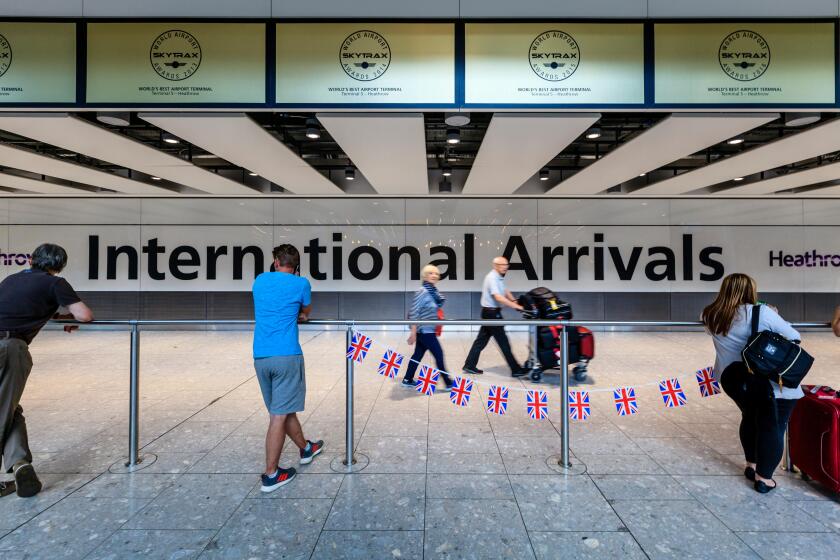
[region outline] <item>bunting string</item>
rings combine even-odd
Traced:
[[[501,416],[507,413],[511,391],[526,393],[526,411],[529,417],[536,420],[543,420],[549,417],[548,394],[551,388],[546,387],[545,390],[503,386],[496,383],[483,382],[463,375],[453,375],[405,356],[388,347],[380,359],[377,373],[388,379],[396,379],[404,363],[414,362],[420,366],[414,388],[420,393],[429,396],[433,395],[442,376],[451,375],[453,386],[448,389],[451,402],[457,407],[468,406],[475,385],[488,387],[484,404],[487,412]],[[664,380],[615,388],[584,389],[576,387],[568,391],[569,415],[572,420],[585,421],[591,416],[590,393],[610,393],[618,416],[635,416],[639,410],[636,389],[640,387],[657,387],[666,408],[678,408],[687,405],[688,399],[678,378],[672,377]],[[359,363],[363,363],[374,342],[369,336],[360,332],[354,332],[346,354],[347,358]],[[713,377],[713,367],[706,367],[695,372],[695,377],[701,398],[712,397],[722,393],[719,382]]]

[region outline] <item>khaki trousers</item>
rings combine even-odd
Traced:
[[[32,456],[29,447],[25,421],[22,408],[19,404],[30,372],[32,368],[32,360],[26,343],[20,339],[8,338],[0,340],[0,452],[2,452],[2,462],[7,472],[11,472],[13,466],[19,462],[32,462]]]

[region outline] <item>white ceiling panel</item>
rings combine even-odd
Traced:
[[[758,181],[729,189],[720,194],[747,195],[758,195],[771,194],[786,190],[840,179],[840,163],[833,163],[814,168]],[[813,192],[823,192],[821,189]]]
[[[630,194],[659,195],[679,195],[744,176],[804,160],[823,154],[840,150],[840,119],[835,119],[796,134],[790,134],[779,139],[689,172],[667,179],[635,191]]]
[[[426,150],[426,140],[423,114],[416,113],[318,113],[317,118],[379,194],[393,195],[428,194],[429,190]]]
[[[463,190],[463,194],[489,194],[498,195],[511,194],[585,131],[601,118],[598,113],[573,114],[496,113],[491,120]]]
[[[648,130],[625,143],[548,191],[551,194],[572,194],[589,195],[596,194],[689,155],[779,118],[779,114],[748,113],[744,114],[730,113],[724,114],[686,113],[670,115]]]
[[[71,194],[86,194],[86,191],[72,187],[14,175],[6,173],[0,172],[0,186],[24,191],[32,193],[56,195]]]
[[[341,189],[308,164],[298,155],[243,113],[140,113],[140,118],[245,169],[252,171],[295,194],[342,194]]]
[[[6,144],[0,144],[0,165],[75,182],[108,189],[121,193],[139,195],[147,194],[157,195],[176,194],[171,191],[154,185],[150,185],[107,172],[94,169]]]
[[[61,113],[0,113],[0,128],[19,135],[37,140],[91,157],[156,176],[206,193],[220,195],[239,195],[258,194],[256,191],[236,182],[196,166],[191,163],[79,118]]]

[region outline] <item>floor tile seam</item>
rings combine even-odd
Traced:
[[[155,443],[187,422],[194,417],[199,414],[237,389],[256,377],[257,375],[253,374],[243,381],[220,396],[214,399],[209,403],[183,420],[181,421],[140,448],[141,451],[144,450]],[[208,453],[214,450],[223,441],[244,424],[246,420],[238,421],[238,425],[220,440]],[[229,422],[234,423],[235,421]]]
[[[315,541],[315,543],[309,556],[310,560],[314,560],[314,553],[319,543],[324,532],[329,519],[342,488],[347,480],[348,476],[353,476],[353,474],[341,474],[342,478],[338,488],[337,488],[334,496],[332,497],[330,505],[325,516],[321,527],[318,533],[318,537]]]
[[[634,535],[627,524],[614,507],[614,500],[609,500],[606,496],[604,492],[592,478],[592,475],[586,472],[581,475],[587,477],[592,484],[602,497],[613,513],[633,539],[639,548],[646,557],[650,558],[650,556],[638,540],[635,534]]]
[[[74,490],[59,499],[34,515],[22,523],[10,530],[1,537],[0,538],[0,550],[2,550],[2,541],[14,532],[47,511],[77,492],[92,482],[108,472],[107,470],[98,474]],[[70,474],[90,474],[88,473],[67,473]]]

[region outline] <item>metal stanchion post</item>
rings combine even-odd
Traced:
[[[562,429],[561,456],[559,465],[564,468],[568,468],[572,467],[569,457],[569,409],[568,394],[569,390],[568,369],[569,365],[568,358],[568,326],[563,327],[561,339],[561,424]]]
[[[347,466],[349,471],[355,462],[354,455],[354,398],[353,394],[354,376],[354,360],[349,356],[346,361],[346,448],[345,457],[343,464]],[[348,325],[346,331],[346,347],[349,348],[352,342],[353,334],[353,327]]]
[[[140,335],[139,326],[132,323],[130,337],[130,376],[129,447],[129,457],[126,466],[130,469],[135,467],[140,463],[139,452],[139,355]]]

